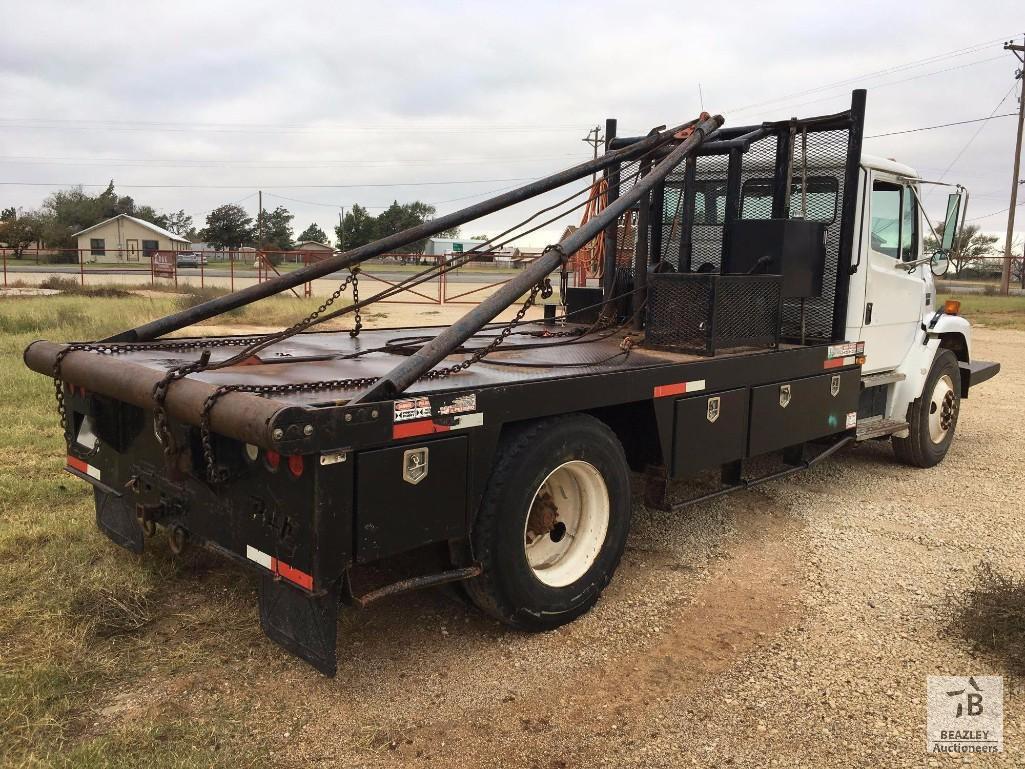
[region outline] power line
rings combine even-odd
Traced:
[[[1012,86],[993,109],[988,118],[983,120],[982,123],[945,169],[943,173],[939,176],[938,181],[942,181],[946,175],[968,149],[988,123],[988,119],[993,117],[998,110],[1014,90],[1016,84],[1012,83]]]
[[[1002,209],[985,215],[984,215],[968,219],[967,221],[972,222],[987,218],[1008,212],[1010,209],[1010,207],[1006,207]],[[1025,201],[1016,205],[1016,208],[1025,205]]]
[[[382,126],[367,125],[353,126],[330,125],[318,126],[300,126],[292,124],[188,124],[132,121],[86,121],[69,119],[33,118],[0,118],[0,129],[17,130],[21,129],[79,131],[95,130],[132,132],[137,131],[183,133],[282,134],[306,134],[360,132],[419,133],[559,133],[579,130],[579,126],[567,124],[563,126],[547,124],[543,126],[481,125],[434,126],[412,123],[408,125]]]
[[[1011,117],[1015,117],[1018,113],[1003,113],[1005,114],[995,115],[967,120],[935,125],[895,131],[862,137],[865,139],[871,139],[912,133],[968,124],[985,121],[996,118]]]
[[[80,158],[65,156],[0,156],[0,162],[11,164],[40,165],[71,165],[133,168],[137,167],[204,168],[235,167],[239,168],[296,170],[332,167],[390,167],[394,166],[505,163],[522,163],[564,159],[568,157],[578,157],[578,153],[565,153],[561,155],[529,157],[501,157],[426,159],[389,159],[385,158],[354,160],[335,159],[302,161],[271,161],[214,159],[170,159],[124,158]],[[303,165],[283,165],[303,161]]]
[[[1002,42],[1004,37],[984,41],[965,47],[951,50],[902,64],[889,67],[815,87],[789,93],[774,98],[727,110],[730,114],[748,110],[757,107],[775,103],[810,94],[858,83],[867,80],[910,69],[950,58],[954,58],[977,52],[997,42]]]
[[[296,184],[258,185],[265,189],[342,189],[408,187],[421,186],[440,186],[466,184],[530,181],[535,177],[518,177],[516,178],[437,181],[348,184]],[[254,187],[252,183],[236,185],[187,184],[118,184],[117,188],[130,189],[244,189]],[[0,181],[0,185],[7,186],[82,187],[107,187],[110,182],[96,183],[20,182]]]

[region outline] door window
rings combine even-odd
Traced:
[[[873,183],[871,201],[871,249],[896,259],[900,256],[902,211],[902,187],[897,184],[876,179]]]

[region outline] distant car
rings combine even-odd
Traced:
[[[194,252],[182,252],[177,255],[177,267],[199,267],[207,263],[207,258],[205,254]]]

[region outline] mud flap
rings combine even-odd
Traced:
[[[340,597],[336,589],[315,596],[311,596],[270,575],[261,578],[259,603],[261,626],[268,637],[327,676],[335,676],[337,667],[336,654],[337,619]]]
[[[134,509],[122,498],[110,493],[94,488],[97,527],[113,542],[135,553],[143,553],[144,535],[143,529]]]

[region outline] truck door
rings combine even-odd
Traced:
[[[925,269],[921,266],[906,270],[902,265],[919,257],[921,248],[916,197],[905,182],[892,175],[874,172],[871,181],[869,238],[865,248],[866,273],[864,310],[859,338],[865,342],[866,362],[862,370],[867,373],[893,369],[900,365],[914,341],[922,319],[926,289]]]

